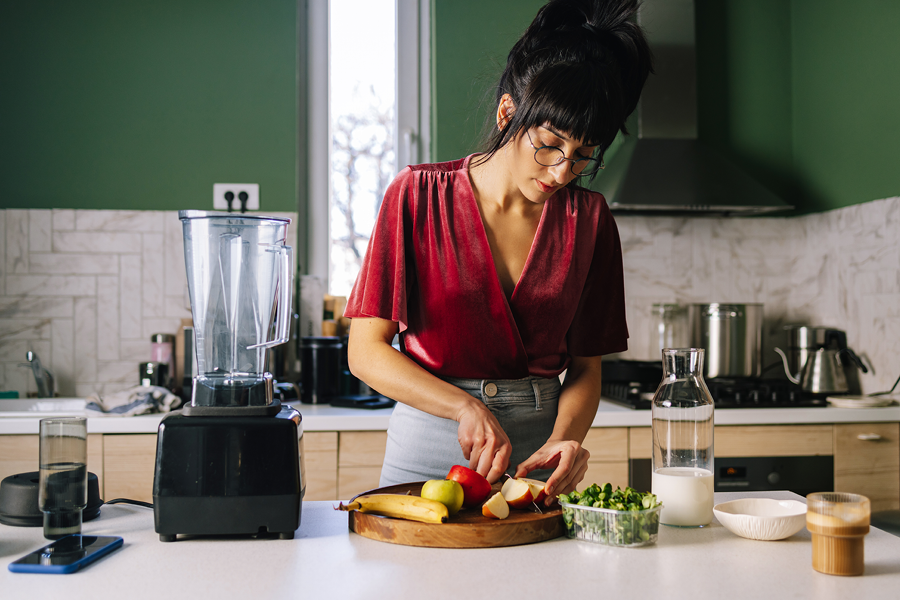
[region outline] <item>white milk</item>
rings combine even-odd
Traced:
[[[685,467],[668,467],[659,469],[652,474],[652,493],[657,495],[663,506],[659,521],[663,524],[681,526],[707,526],[713,518],[713,501],[714,481],[712,473],[705,469]]]

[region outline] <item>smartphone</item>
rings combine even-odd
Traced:
[[[74,572],[108,554],[123,545],[122,537],[109,536],[68,535],[9,564],[8,568],[11,572],[66,574]]]

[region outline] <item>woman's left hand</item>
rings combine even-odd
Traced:
[[[548,497],[545,501],[545,505],[551,505],[558,494],[567,493],[575,490],[577,484],[583,480],[587,470],[590,453],[577,442],[572,440],[555,440],[551,439],[533,455],[517,466],[515,477],[524,477],[533,470],[555,468],[548,480],[545,488]]]

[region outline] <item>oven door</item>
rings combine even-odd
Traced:
[[[834,456],[794,456],[789,457],[715,457],[715,468],[714,491],[719,492],[788,490],[803,496],[814,492],[834,490]],[[651,459],[629,459],[629,485],[639,491],[651,490]]]

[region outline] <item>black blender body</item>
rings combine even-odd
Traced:
[[[166,416],[159,425],[153,492],[155,528],[162,541],[174,541],[178,535],[213,535],[274,534],[290,539],[299,525],[305,486],[302,455],[302,417],[298,411],[273,399],[272,375],[264,371],[267,349],[287,341],[292,289],[292,249],[284,244],[289,219],[183,210],[178,214],[183,224],[186,268],[192,307],[197,368],[191,404]]]
[[[304,488],[301,465],[302,439],[301,414],[292,407],[283,406],[275,417],[205,416],[185,416],[177,411],[165,416],[159,427],[155,477],[153,490],[155,530],[163,541],[174,541],[177,534],[198,535],[272,533],[283,539],[293,538],[300,521]]]

